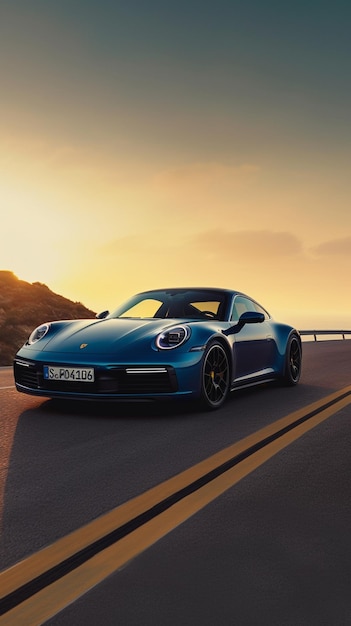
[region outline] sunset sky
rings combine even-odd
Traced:
[[[168,286],[223,286],[247,292],[264,305],[275,318],[303,327],[351,328],[351,122],[351,3],[347,0],[321,1],[248,0],[94,0],[2,0],[0,4],[0,269],[11,270],[22,280],[44,282],[54,291],[98,311],[113,307],[137,291]]]

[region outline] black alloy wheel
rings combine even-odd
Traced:
[[[205,352],[203,361],[201,387],[202,403],[206,408],[211,410],[219,408],[225,401],[230,389],[230,370],[228,356],[224,347],[218,341],[210,343]]]
[[[290,385],[296,385],[299,380],[301,375],[302,359],[302,352],[300,339],[297,335],[293,334],[289,339],[287,345],[285,367],[284,380],[285,384]]]

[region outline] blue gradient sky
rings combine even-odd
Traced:
[[[351,267],[350,157],[351,153],[350,2],[312,2],[164,1],[15,1],[0,3],[0,207],[3,225],[0,231],[0,269],[11,269],[23,280],[46,282],[52,289],[97,310],[110,308],[135,291],[159,286],[189,284],[226,286],[244,290],[260,300],[272,313],[302,327],[313,323],[350,326],[351,297],[347,288]],[[343,295],[331,297],[331,289]]]

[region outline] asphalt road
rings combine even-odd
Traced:
[[[259,457],[255,467],[213,495],[192,514],[185,500],[177,505],[185,516],[177,522],[176,507],[168,509],[168,517],[176,521],[166,532],[162,515],[155,514],[159,535],[144,548],[128,553],[122,566],[117,560],[107,576],[92,587],[44,622],[53,625],[90,625],[161,626],[196,625],[345,626],[351,623],[351,449],[351,396],[339,402],[340,391],[351,385],[351,341],[304,343],[303,377],[297,388],[282,388],[271,385],[234,393],[222,409],[213,413],[199,413],[190,405],[57,403],[20,394],[14,389],[11,369],[0,369],[0,514],[2,522],[0,570],[4,570],[95,520],[97,526],[114,507],[128,508],[130,501],[228,447],[238,445],[265,427],[274,429],[277,421],[292,414],[311,415],[310,404],[318,405],[318,420],[328,399],[337,396],[326,418],[263,460]],[[42,624],[39,617],[21,619],[10,611],[0,617],[0,624]],[[152,522],[141,522],[144,539]],[[2,581],[10,576],[7,571],[0,575],[0,596]],[[38,562],[45,563],[45,551],[39,554]],[[32,605],[41,601],[33,591]],[[70,576],[78,579],[78,569]]]

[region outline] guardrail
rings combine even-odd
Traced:
[[[299,332],[301,336],[307,336],[309,335],[314,336],[314,341],[318,341],[317,340],[318,335],[341,335],[342,339],[346,339],[346,335],[351,335],[351,330],[300,330]]]

